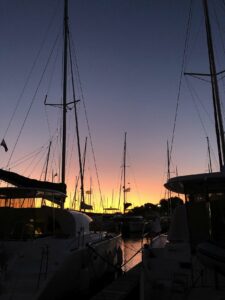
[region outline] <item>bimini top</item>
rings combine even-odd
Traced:
[[[66,193],[66,184],[62,183],[54,183],[46,181],[42,181],[34,179],[31,179],[13,172],[0,169],[0,179],[15,186],[11,188],[0,188],[0,199],[7,198],[26,198],[43,197],[57,204],[60,204],[65,201]]]
[[[59,191],[41,188],[37,188],[17,187],[1,187],[0,190],[0,199],[22,199],[20,200],[35,198],[42,198],[50,201],[56,204],[61,205],[64,200],[66,196],[65,194]]]
[[[170,191],[182,194],[186,194],[207,193],[220,193],[225,192],[225,173],[223,172],[214,172],[214,173],[192,174],[194,175],[178,176],[170,179],[163,185]]]

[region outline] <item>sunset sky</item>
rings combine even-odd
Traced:
[[[132,189],[127,196],[133,206],[142,205],[147,202],[158,203],[165,195],[164,184],[166,180],[167,172],[166,166],[167,140],[171,143],[181,73],[190,3],[188,0],[69,0],[69,18],[73,49],[75,49],[83,96],[80,89],[76,83],[76,98],[82,100],[77,104],[78,110],[82,154],[84,150],[85,137],[88,136],[85,175],[85,190],[93,189],[92,201],[96,209],[100,206],[100,195],[84,110],[84,100],[90,128],[101,192],[105,207],[118,206],[120,179],[123,154],[124,132],[127,132],[127,185]],[[58,150],[60,132],[59,128],[61,108],[44,106],[45,94],[49,103],[60,103],[62,96],[62,51],[62,37],[57,38],[62,32],[63,0],[0,0],[0,31],[1,43],[0,66],[1,131],[0,139],[4,138],[9,149],[7,153],[1,147],[0,166],[30,177],[39,179],[46,160],[50,137],[53,137],[47,179],[56,181],[60,180],[59,166],[60,154]],[[207,172],[208,161],[206,137],[209,136],[214,171],[218,170],[217,150],[215,140],[210,85],[208,81],[184,77],[181,85],[172,156],[171,175],[174,177],[176,168],[179,175]],[[202,5],[201,0],[193,1],[192,19],[184,72],[208,73],[208,63]],[[75,178],[79,174],[76,143],[74,132],[74,110],[68,110],[68,142],[67,165],[68,199],[74,194]],[[217,25],[221,16],[224,24],[225,18],[224,5],[218,1],[209,1],[213,12],[212,19],[213,29],[222,28],[223,24]],[[224,60],[220,53],[224,43],[219,42],[220,31],[215,37],[218,71],[224,70]],[[225,90],[221,79],[221,99]],[[72,101],[71,90],[68,97],[68,101]],[[224,40],[224,26],[221,32]],[[78,82],[77,74],[74,79]]]

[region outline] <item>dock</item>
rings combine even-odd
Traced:
[[[139,299],[139,287],[141,268],[141,262],[134,267],[130,270],[122,275],[117,279],[107,286],[97,294],[90,299],[91,300],[127,300],[132,295],[134,299]]]

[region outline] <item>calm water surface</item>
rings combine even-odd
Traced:
[[[121,245],[121,246],[123,253],[123,265],[122,269],[125,273],[126,272],[132,268],[141,261],[141,251],[142,247],[147,241],[146,239],[134,238],[129,238],[127,239],[123,239]],[[72,293],[65,295],[62,300],[66,299],[69,300],[74,300],[74,293],[76,294],[76,299],[89,300],[97,293],[112,281],[114,279],[110,278],[112,279],[106,279],[105,283],[101,282],[100,285],[96,284],[94,290],[90,291],[91,292],[86,295],[78,295],[77,292]]]

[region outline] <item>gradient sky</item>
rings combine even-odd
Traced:
[[[75,48],[81,83],[90,126],[101,190],[105,206],[117,206],[123,150],[124,132],[127,131],[127,184],[132,188],[127,198],[134,206],[143,204],[147,202],[158,203],[165,195],[163,184],[166,179],[166,151],[167,140],[171,141],[182,64],[190,0],[70,0],[69,5],[70,28]],[[60,132],[54,129],[58,123],[60,109],[44,106],[45,93],[48,93],[48,102],[59,103],[61,99],[61,50],[58,42],[39,87],[36,91],[52,46],[62,26],[63,0],[0,0],[0,26],[1,48],[0,62],[1,136],[8,143],[8,153],[1,148],[0,165],[5,168],[10,158],[9,168],[13,171],[17,171],[26,176],[39,178],[46,159],[49,137],[56,133],[59,137]],[[208,82],[188,78],[182,81],[172,156],[171,177],[175,174],[176,167],[179,175],[193,173],[206,172],[208,163],[206,137],[209,136],[212,149],[213,171],[218,170],[217,151],[215,141],[210,86]],[[201,1],[197,0],[194,4],[188,55],[185,72],[208,72],[208,65],[204,24]],[[72,174],[78,175],[76,147],[73,130],[73,111],[68,111],[68,134],[67,179],[69,183],[69,197],[73,194],[74,178]],[[99,195],[90,143],[88,138],[85,178],[86,190],[92,182],[94,192],[93,197],[95,206],[99,206]],[[81,142],[83,151],[85,138],[88,134],[82,100],[78,105]],[[58,173],[59,154],[53,145],[51,151],[55,158],[50,160],[48,180],[51,180],[52,173]],[[224,8],[221,1],[210,1],[210,9],[215,2],[218,15],[213,16],[216,26],[220,15],[225,21]],[[17,160],[38,149],[33,160]],[[22,131],[23,123],[32,99],[33,103]],[[218,71],[224,69],[221,56],[218,63]],[[9,125],[9,121],[19,100],[19,105]],[[40,48],[41,50],[37,63],[32,67]],[[77,87],[77,99],[82,99],[80,91]],[[216,51],[219,52],[220,44],[216,39]],[[222,90],[221,97],[225,92],[221,79]],[[73,96],[69,92],[70,102]],[[54,180],[59,180],[57,175]],[[20,137],[16,144],[19,133]],[[112,205],[112,194],[114,201]]]

